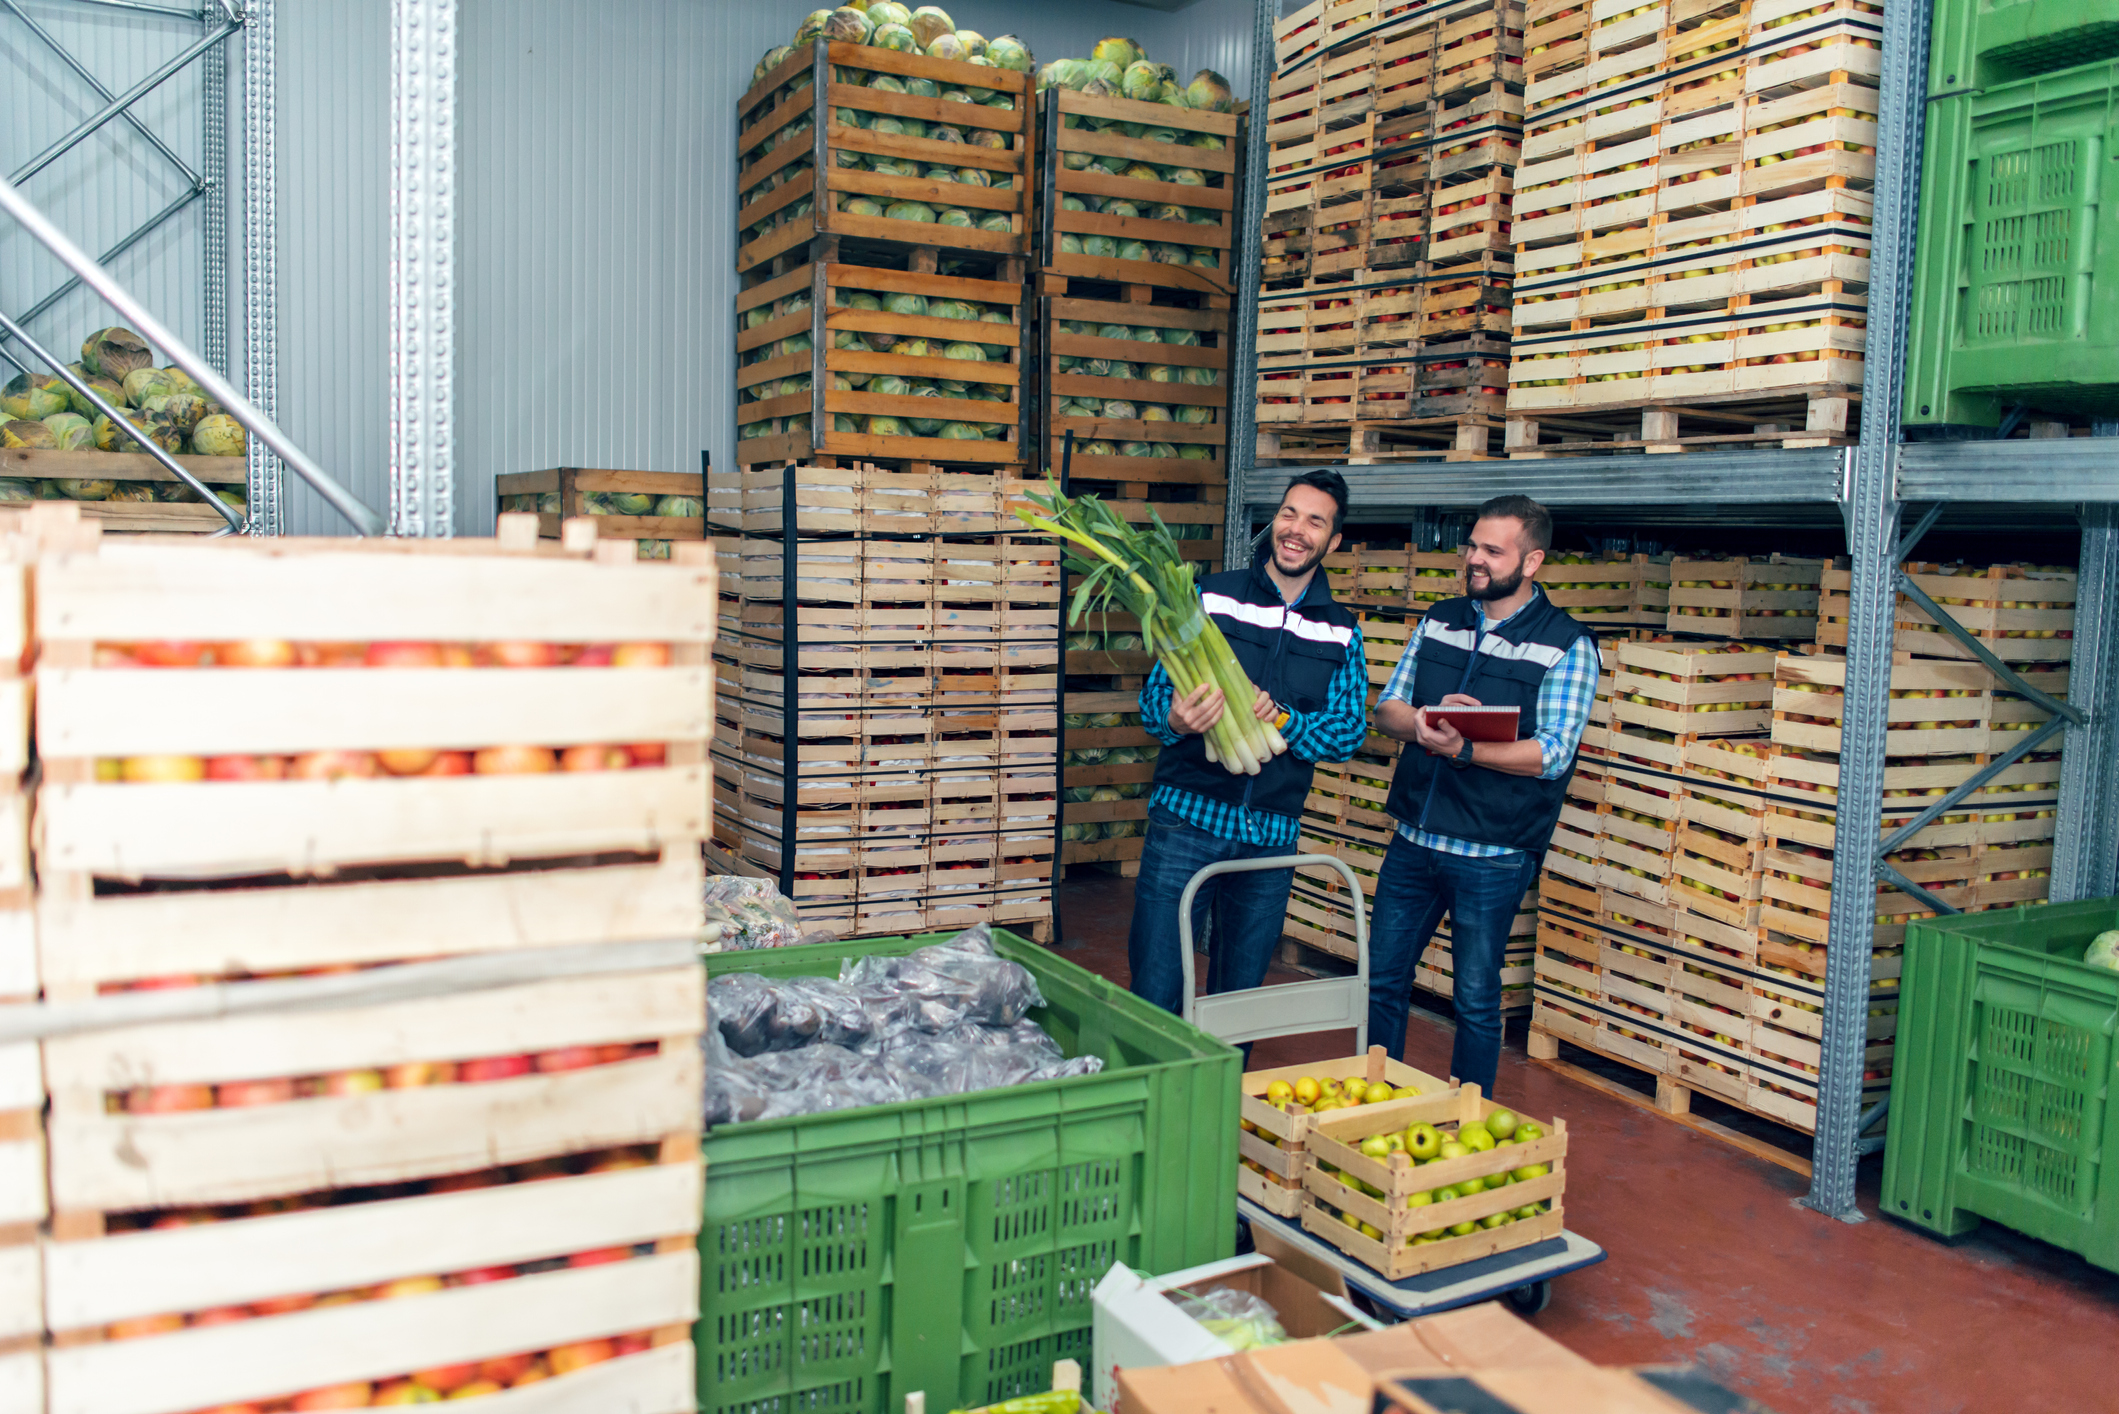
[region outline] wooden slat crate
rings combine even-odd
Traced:
[[[1594,630],[1631,623],[1638,590],[1641,556],[1619,557],[1597,561],[1586,555],[1563,554],[1550,557],[1538,573],[1538,582],[1555,605]]]
[[[1667,625],[1671,632],[1718,633],[1737,638],[1815,639],[1822,562],[1771,555],[1763,559],[1742,557],[1719,561],[1675,559],[1671,566],[1670,610]]]
[[[1886,756],[1892,758],[2003,752],[2013,745],[2018,732],[2034,729],[2047,715],[2032,703],[2000,689],[1998,679],[1980,664],[1922,660],[1893,664],[1887,713]],[[1845,659],[1822,654],[1785,654],[1777,661],[1772,738],[1777,743],[1809,751],[1838,753],[1844,709]],[[2026,664],[2028,681],[2053,697],[2065,698],[2069,674],[2063,664]]]
[[[2011,662],[2066,662],[2071,658],[2077,574],[2063,567],[1996,565],[1978,571],[1969,566],[1906,565],[1916,585],[1998,657]],[[1903,594],[1895,607],[1894,648],[1915,657],[1973,660],[1972,652]],[[1849,573],[1828,567],[1823,574],[1816,642],[1844,650],[1847,636]]]
[[[846,467],[781,466],[759,471],[711,472],[708,481],[709,518],[716,527],[739,529],[751,536],[779,536],[784,530],[790,483],[794,494],[795,531],[799,535],[859,534],[920,536],[1006,532],[1018,527],[1014,508],[1030,505],[1024,494],[1042,489],[1038,483],[1017,481],[979,472],[947,471],[934,468],[905,472],[858,464]]]
[[[592,555],[540,552],[534,517],[507,516],[498,542],[218,542],[189,546],[49,539],[38,565],[39,961],[54,999],[218,983],[236,1007],[291,975],[383,969],[405,960],[530,958],[543,949],[679,940],[655,962],[408,1000],[357,998],[300,1011],[138,1024],[48,1039],[41,1049],[51,1104],[52,1239],[43,1256],[51,1408],[90,1414],[169,1414],[338,1386],[381,1389],[424,1371],[433,1388],[492,1390],[544,1376],[550,1396],[673,1412],[689,1407],[699,1193],[697,1096],[704,979],[680,942],[699,926],[716,573],[705,545],[669,565],[635,564],[630,543],[607,542]],[[616,732],[653,766],[523,777],[359,774],[504,742],[598,743]],[[608,648],[546,667],[545,645],[656,644],[637,667],[596,671]],[[162,705],[146,718],[127,707],[145,691]],[[289,755],[297,779],[271,778]]]
[[[1042,433],[1046,463],[1056,474],[1065,466],[1070,494],[1096,491],[1130,519],[1146,519],[1145,503],[1155,498],[1158,514],[1183,491],[1197,507],[1181,513],[1180,524],[1204,524],[1226,500],[1230,313],[1182,291],[1161,291],[1159,300],[1054,296],[1043,299],[1045,376]],[[1075,437],[1070,461],[1065,454],[1068,433]],[[1147,287],[1133,287],[1131,294],[1158,293]]]
[[[1775,655],[1771,650],[1735,643],[1706,645],[1694,644],[1625,642],[1618,645],[1618,664],[1613,687],[1613,720],[1682,736],[1751,734],[1764,731],[1771,720]]]
[[[641,558],[669,558],[669,541],[705,539],[706,531],[704,474],[572,468],[557,468],[533,472],[504,474],[496,478],[497,512],[537,514],[540,538],[558,540],[565,520],[594,515],[600,539],[641,541]],[[685,516],[661,514],[666,498],[682,498],[699,504],[702,514]],[[634,505],[644,501],[645,509],[634,515],[615,508]]]
[[[1240,116],[1086,94],[1055,85],[1041,95],[1044,169],[1040,211],[1040,262],[1048,277],[1046,294],[1068,294],[1066,283],[1075,280],[1162,288],[1227,298],[1236,286],[1231,265],[1242,145]]]
[[[738,274],[779,273],[773,263],[793,255],[796,265],[815,236],[946,249],[971,259],[1027,256],[1030,246],[1030,190],[1034,174],[1031,80],[1011,71],[819,38],[758,80],[737,103]],[[930,213],[952,210],[967,213],[966,225],[890,217],[887,212],[900,203],[916,203]],[[977,102],[955,103],[917,91],[926,86],[990,95]],[[935,139],[934,128],[996,137],[1000,145]],[[873,82],[885,75],[904,91],[891,92]],[[887,118],[902,131],[875,130]],[[867,214],[861,203],[872,203],[886,214]],[[984,182],[965,180],[965,173],[984,173]]]
[[[51,503],[0,517],[0,1012],[35,1001],[41,990],[31,898],[32,880],[27,838],[32,814],[25,773],[30,760],[31,690],[24,673],[31,661],[29,564],[33,551],[36,524],[79,517],[72,503]],[[0,1410],[13,1414],[44,1414],[43,1357],[37,1346],[43,1323],[43,1279],[37,1238],[49,1210],[44,1085],[39,1047],[32,1041],[0,1047],[0,1353]]]
[[[817,457],[889,459],[910,472],[929,462],[1013,467],[1028,461],[1028,306],[1019,263],[1005,264],[991,279],[937,274],[933,249],[904,253],[901,268],[842,262],[828,241],[818,259],[752,285],[737,296],[738,464],[758,468]]]
[[[1501,990],[1500,1010],[1504,1016],[1527,1011],[1531,1005],[1532,967],[1536,921],[1536,887],[1525,895],[1521,912],[1513,919],[1499,974]],[[1453,997],[1455,964],[1449,919],[1446,915],[1415,967],[1414,984],[1441,997]]]
[[[1304,1173],[1308,1166],[1307,1135],[1318,1114],[1297,1098],[1278,1106],[1266,1094],[1275,1083],[1296,1084],[1299,1080],[1381,1083],[1421,1095],[1439,1094],[1451,1088],[1449,1082],[1390,1058],[1382,1045],[1372,1045],[1365,1055],[1245,1073],[1241,1080],[1238,1191],[1281,1217],[1298,1217],[1302,1206]]]
[[[213,533],[225,529],[227,521],[152,457],[142,452],[63,451],[33,448],[0,448],[0,478],[19,483],[16,489],[34,498],[42,494],[65,500],[64,491],[111,488],[102,498],[75,500],[85,518],[99,522],[108,533]],[[241,502],[247,483],[247,465],[242,457],[179,456],[179,464],[211,488],[228,488]],[[61,481],[83,483],[75,488],[58,486]]]
[[[1754,444],[1829,445],[1845,440],[1860,384],[1878,73],[1876,7],[1840,0],[1821,8],[1778,0],[1726,6],[1676,1],[1645,7],[1590,7],[1586,34],[1563,4],[1532,6],[1532,74],[1517,200],[1518,351],[1509,400],[1511,452],[1526,456],[1637,448],[1662,450]],[[1746,318],[1750,307],[1772,309],[1772,321]]]
[[[1520,1248],[1559,1233],[1564,1223],[1562,1196],[1566,1179],[1567,1125],[1563,1118],[1540,1123],[1541,1134],[1524,1143],[1415,1166],[1408,1155],[1393,1154],[1386,1162],[1363,1156],[1357,1146],[1367,1137],[1425,1122],[1450,1134],[1501,1109],[1470,1086],[1330,1114],[1312,1124],[1306,1140],[1313,1162],[1303,1175],[1307,1194],[1302,1212],[1303,1228],[1393,1280]],[[1543,1166],[1547,1172],[1505,1187],[1417,1207],[1408,1206],[1409,1197],[1491,1175]],[[1499,1225],[1453,1236],[1451,1228],[1498,1215]],[[1375,1199],[1341,1181],[1356,1178],[1384,1195]]]

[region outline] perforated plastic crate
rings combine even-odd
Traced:
[[[1114,1261],[1160,1272],[1220,1259],[1233,1251],[1239,1052],[1046,950],[1001,932],[996,947],[1031,970],[1049,1004],[1033,1015],[1070,1055],[1097,1054],[1107,1063],[1101,1074],[930,1101],[718,1127],[705,1138],[708,1177],[701,1237],[702,1313],[696,1334],[700,1408],[707,1414],[899,1414],[910,1391],[925,1390],[929,1409],[971,1408],[1047,1387],[1054,1358],[1090,1359],[1092,1288]],[[754,972],[770,976],[836,975],[841,957],[904,953],[945,935],[716,955],[707,959],[710,973]]]
[[[2115,1031],[2119,1031],[2119,973],[2084,966],[2079,958],[2097,933],[2119,926],[2119,899],[1945,917],[1908,926],[1881,1206],[1887,1214],[1946,1235],[1968,1232],[1983,1216],[2077,1253],[2096,1265],[2119,1271],[2119,1123],[2113,1123]]]

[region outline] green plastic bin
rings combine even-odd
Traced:
[[[2098,1266],[2119,1272],[2119,1123],[2111,1123],[2119,1013],[2119,973],[2084,966],[2079,958],[2095,934],[2119,926],[2119,900],[2108,899],[1942,918],[1910,924],[1905,951],[1882,1200],[1886,1214],[1945,1235],[1963,1234],[1985,1217],[2079,1254]]]
[[[1931,102],[1904,410],[1906,423],[1996,426],[2007,407],[2102,417],[2119,416],[2119,62],[2109,60]]]
[[[1240,1053],[1048,950],[999,932],[996,948],[1032,971],[1049,1005],[1032,1015],[1070,1055],[1099,1054],[1107,1064],[1100,1074],[927,1101],[719,1127],[706,1136],[707,1182],[701,1238],[701,1318],[695,1332],[700,1409],[707,1414],[902,1414],[905,1394],[924,1390],[929,1411],[974,1407],[1047,1388],[1054,1358],[1090,1359],[1091,1291],[1115,1260],[1151,1271],[1169,1271],[1229,1256],[1234,1243]],[[947,934],[712,955],[709,974],[836,975],[841,958],[907,952]]]
[[[2119,57],[2119,0],[1952,0],[1938,0],[1932,18],[1929,96],[1936,97]]]

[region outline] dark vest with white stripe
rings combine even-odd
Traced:
[[[1519,707],[1518,740],[1530,737],[1538,727],[1537,700],[1544,677],[1587,632],[1541,592],[1501,628],[1485,632],[1477,654],[1472,650],[1482,621],[1482,604],[1467,597],[1444,600],[1430,609],[1419,648],[1411,698],[1412,706],[1436,706],[1449,693],[1464,693],[1486,705]],[[1550,841],[1576,761],[1571,756],[1561,776],[1547,780],[1473,767],[1458,768],[1409,741],[1404,747],[1387,801],[1388,813],[1418,830],[1542,855]]]
[[[1284,708],[1297,712],[1317,712],[1327,705],[1331,680],[1346,664],[1357,619],[1334,600],[1321,567],[1296,605],[1286,605],[1262,564],[1251,568],[1206,576],[1200,582],[1202,602],[1249,678]],[[1289,751],[1273,757],[1256,776],[1231,773],[1221,764],[1206,760],[1203,737],[1193,734],[1160,751],[1153,781],[1229,804],[1298,818],[1310,788],[1313,764]],[[1231,702],[1226,711],[1249,712],[1252,704]]]

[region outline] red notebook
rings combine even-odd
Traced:
[[[1453,706],[1422,708],[1429,723],[1445,722],[1453,727],[1469,741],[1504,742],[1516,740],[1519,709],[1513,706]]]

